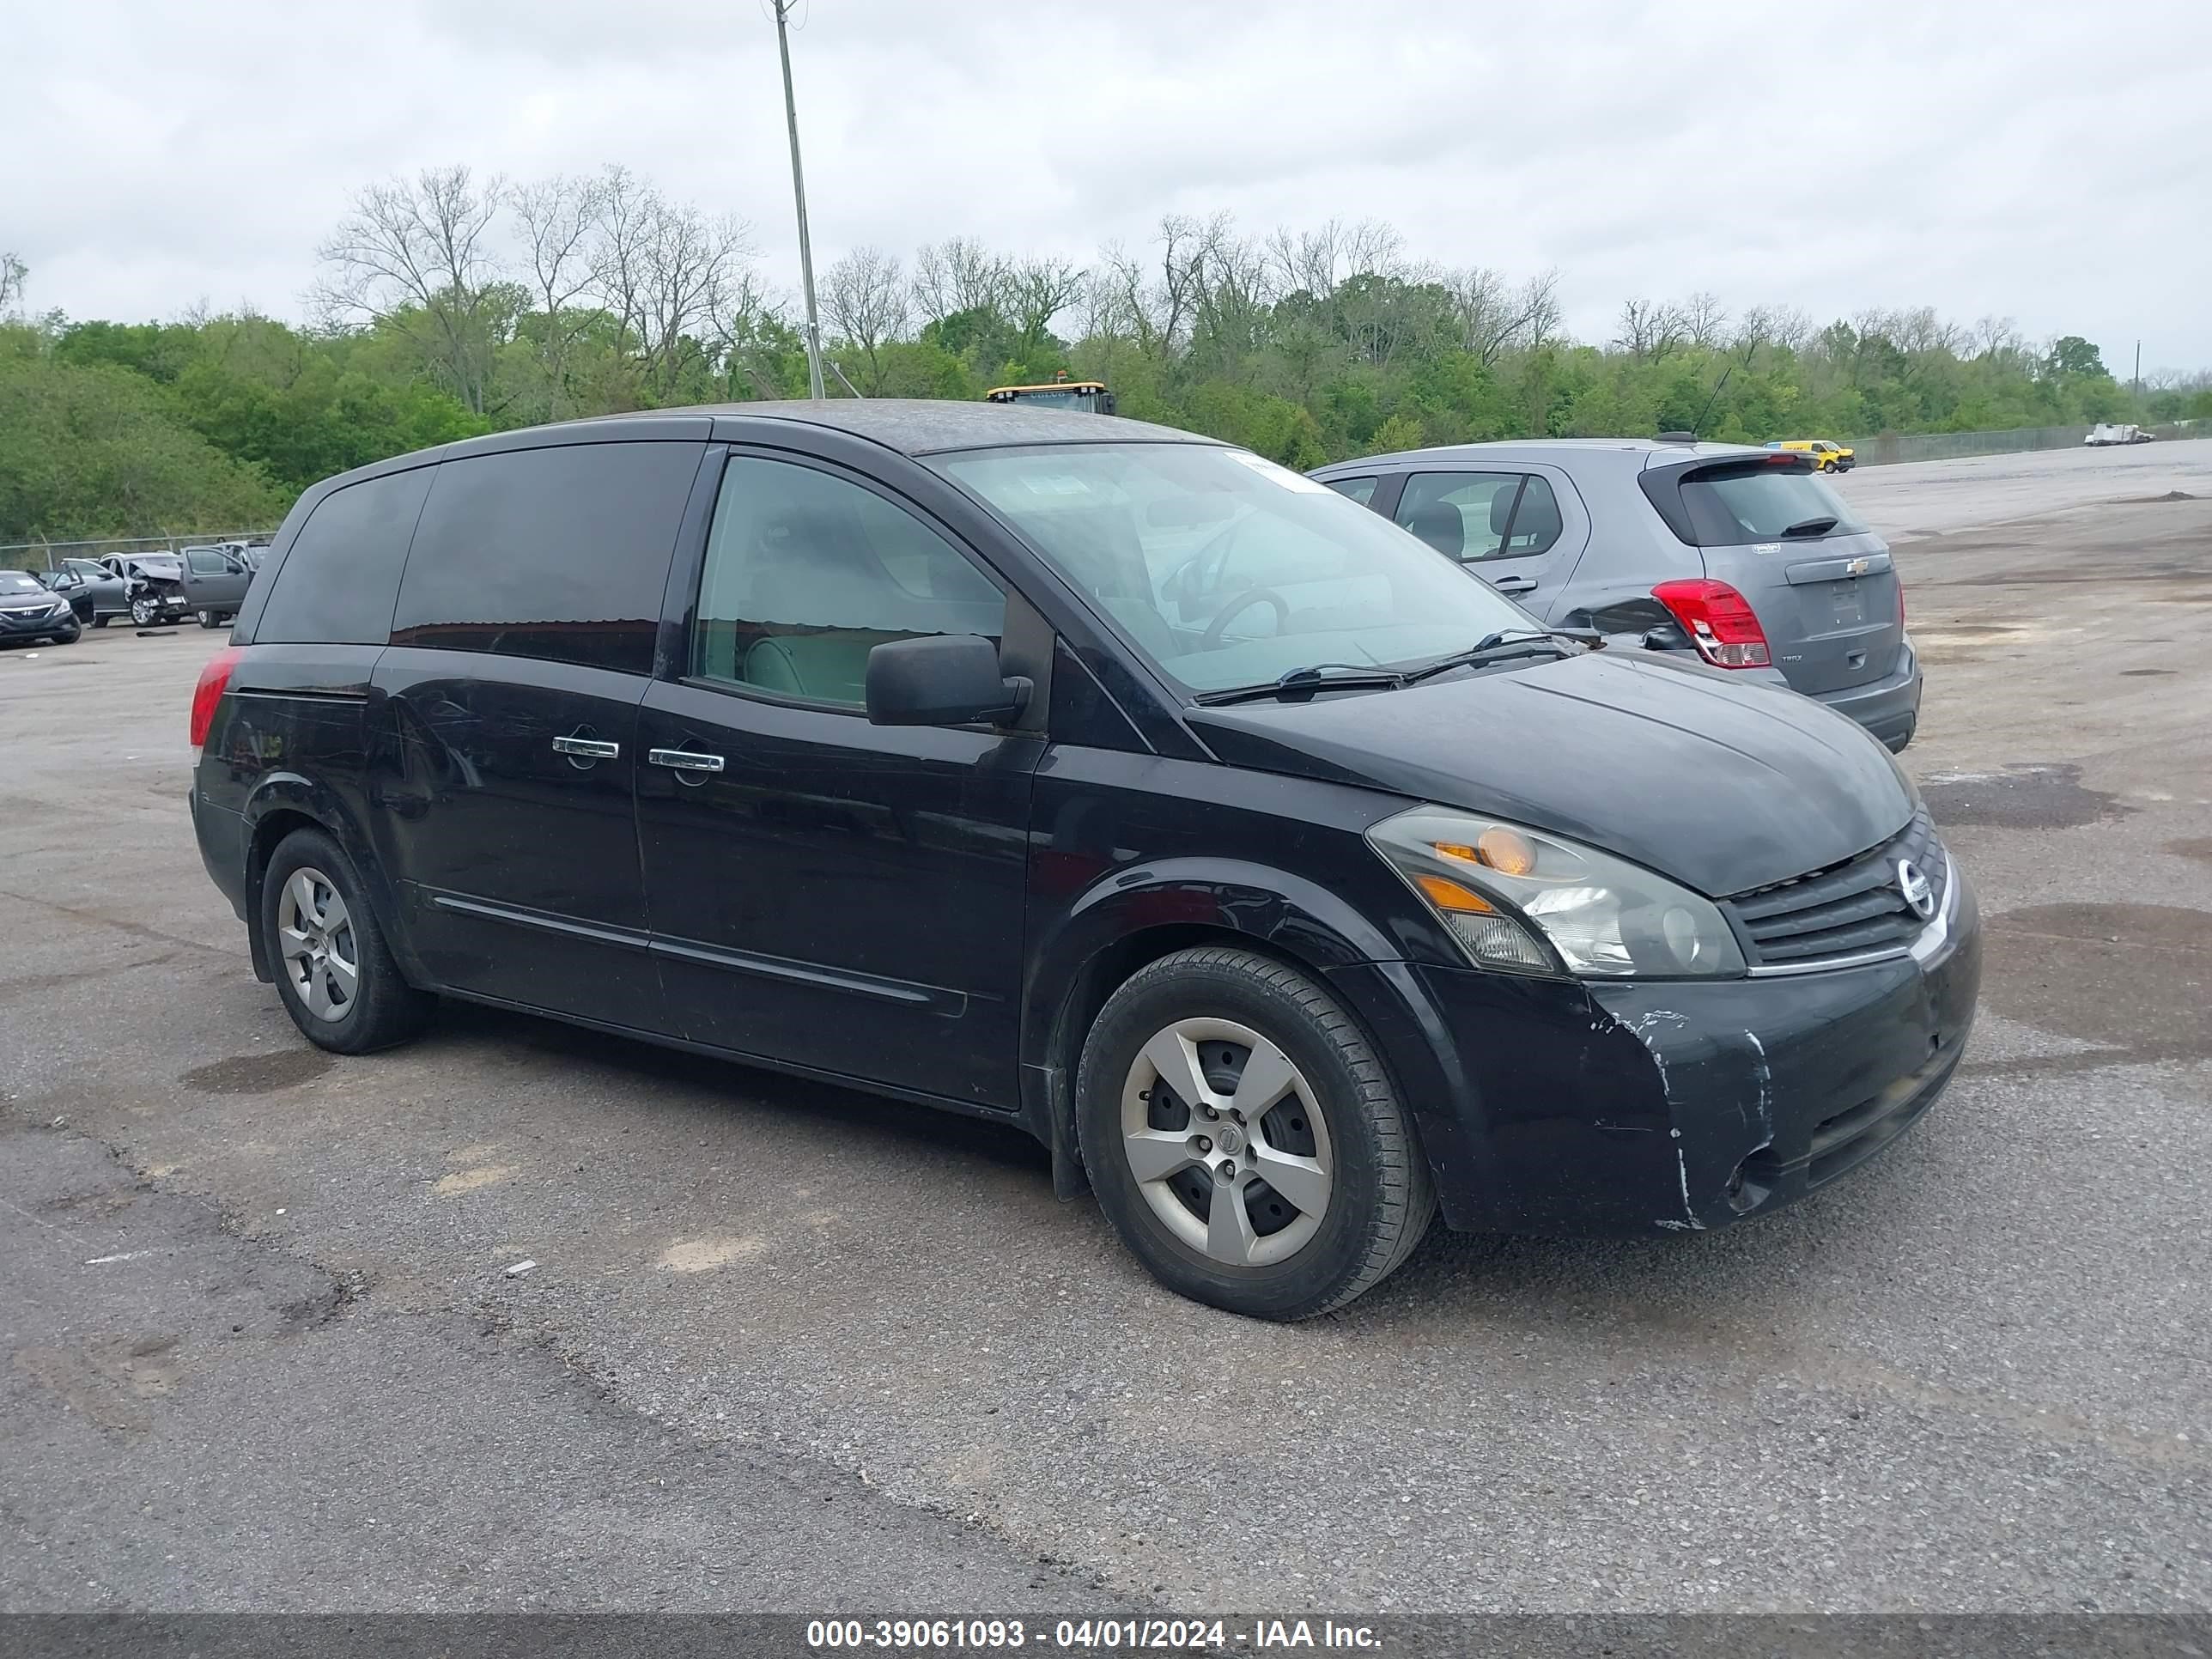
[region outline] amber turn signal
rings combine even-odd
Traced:
[[[1442,912],[1464,914],[1495,914],[1495,907],[1480,895],[1447,878],[1428,873],[1418,873],[1413,878],[1425,896]]]

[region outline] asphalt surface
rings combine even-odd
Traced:
[[[1791,1212],[1730,1232],[1614,1244],[1432,1236],[1401,1274],[1340,1316],[1291,1328],[1237,1321],[1156,1289],[1089,1204],[1053,1200],[1042,1153],[1013,1133],[517,1018],[456,1009],[406,1051],[341,1060],[306,1046],[247,965],[243,931],[200,872],[184,812],[185,705],[212,635],[98,634],[64,649],[0,654],[0,1608],[779,1607],[1369,1609],[2207,1609],[2212,1598],[2212,443],[1862,470],[1840,488],[1896,544],[1930,687],[1921,738],[1905,757],[1980,892],[1990,929],[1983,1017],[1951,1093],[1890,1155]]]

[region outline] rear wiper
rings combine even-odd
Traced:
[[[1450,669],[1522,654],[1532,654],[1534,650],[1558,648],[1555,641],[1564,641],[1583,646],[1601,645],[1602,635],[1593,630],[1541,629],[1519,629],[1492,632],[1467,650],[1445,655],[1405,672],[1404,683],[1414,684]]]
[[[1348,663],[1322,663],[1292,668],[1271,682],[1200,693],[1194,700],[1201,705],[1214,706],[1336,689],[1397,689],[1408,682],[1409,677],[1395,670]]]
[[[1838,520],[1832,515],[1814,517],[1802,520],[1784,528],[1780,533],[1784,538],[1810,538],[1822,536],[1836,527]]]

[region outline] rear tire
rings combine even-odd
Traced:
[[[95,612],[90,618],[89,624],[92,628],[97,629],[105,629],[111,619],[111,614]]]
[[[1280,1322],[1309,1318],[1344,1306],[1397,1269],[1426,1231],[1435,1208],[1430,1170],[1383,1065],[1349,1014],[1311,977],[1275,961],[1235,947],[1201,947],[1176,952],[1141,969],[1109,998],[1085,1042],[1078,1073],[1077,1113],[1083,1158],[1103,1208],[1126,1244],[1162,1283],[1186,1297],[1236,1313]]]
[[[436,999],[407,984],[382,937],[355,868],[333,839],[320,830],[300,830],[278,845],[264,873],[258,916],[267,960],[275,971],[279,994],[295,1024],[310,1041],[333,1052],[357,1054],[398,1044],[419,1033]]]

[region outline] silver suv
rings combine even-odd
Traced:
[[[1554,627],[1593,629],[1651,648],[1695,651],[1710,664],[1793,689],[1855,719],[1893,750],[1904,750],[1914,733],[1923,688],[1919,666],[1905,629],[1904,595],[1886,542],[1860,522],[1803,454],[1666,438],[1505,441],[1401,453],[1322,467],[1311,476],[1398,523]]]

